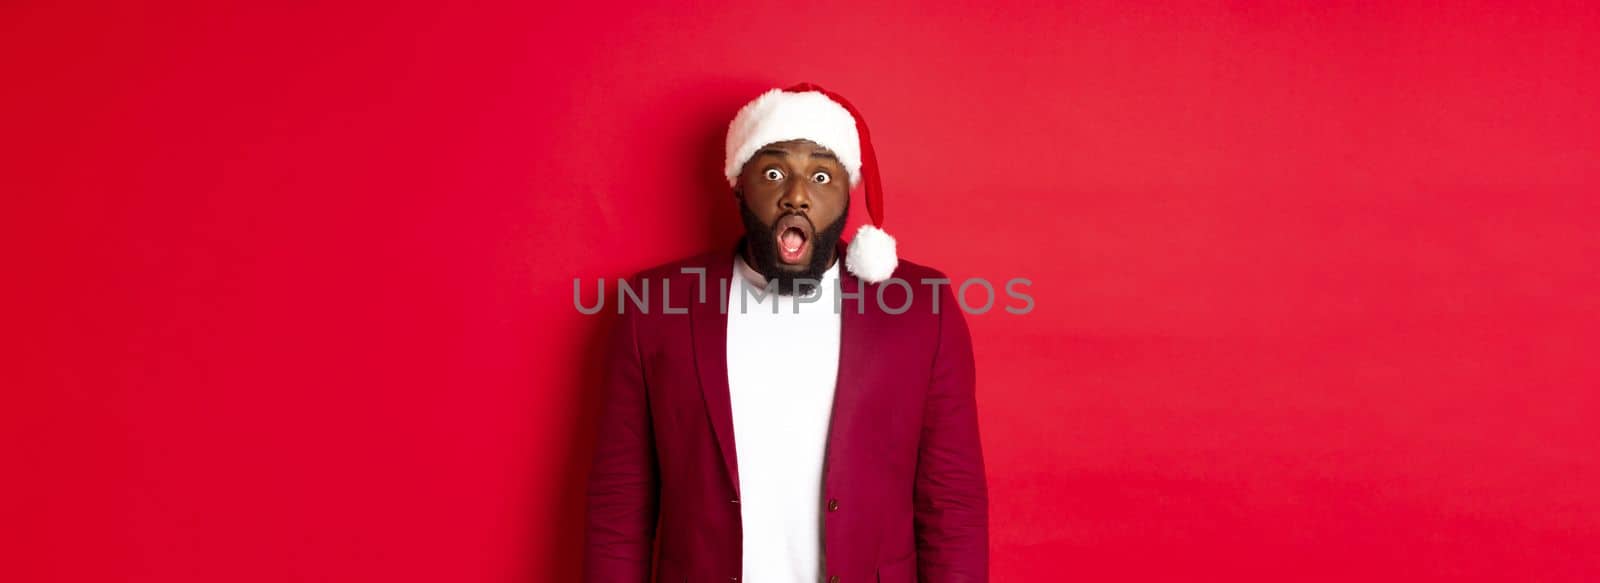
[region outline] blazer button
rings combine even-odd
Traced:
[[[829,583],[838,583],[840,578],[836,575],[829,577]]]
[[[829,511],[835,511],[839,508],[839,503],[837,499],[830,499],[827,506]]]

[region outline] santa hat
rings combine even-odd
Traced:
[[[785,89],[772,89],[742,107],[731,123],[727,134],[725,173],[731,187],[736,185],[744,165],[761,148],[771,143],[801,139],[809,140],[829,149],[836,155],[848,174],[851,188],[864,183],[865,201],[872,224],[859,227],[847,248],[845,267],[855,276],[870,283],[877,283],[888,279],[898,264],[895,239],[881,229],[884,219],[883,202],[876,160],[866,124],[857,110],[839,95],[809,83],[802,83]]]

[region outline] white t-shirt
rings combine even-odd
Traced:
[[[727,364],[739,479],[743,537],[743,583],[814,583],[819,581],[822,565],[822,470],[836,382],[840,341],[840,317],[833,307],[839,260],[825,272],[810,302],[797,302],[794,296],[770,295],[759,301],[766,279],[737,257],[728,291]]]

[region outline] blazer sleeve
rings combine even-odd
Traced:
[[[924,583],[952,583],[987,582],[988,578],[988,496],[975,397],[975,367],[968,325],[949,285],[944,287],[939,304],[939,338],[923,417],[914,488],[914,522],[919,580]]]
[[[601,401],[596,442],[586,489],[586,519],[584,549],[584,581],[588,583],[649,583],[659,500],[659,473],[646,385],[634,316],[626,309],[611,333],[604,357],[606,372],[599,388]]]

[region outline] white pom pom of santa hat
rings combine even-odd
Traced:
[[[882,227],[884,210],[876,159],[865,122],[857,110],[839,95],[810,83],[803,83],[784,89],[772,89],[743,106],[730,124],[727,136],[725,174],[731,186],[735,186],[745,163],[761,148],[771,143],[801,139],[809,140],[831,150],[848,172],[851,188],[864,183],[865,201],[872,224],[860,226],[847,248],[845,266],[855,276],[872,284],[889,279],[898,263],[895,241]]]

